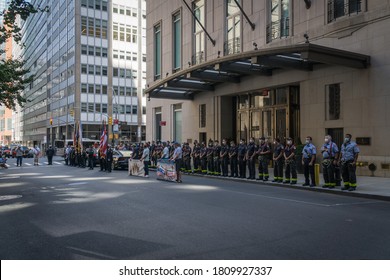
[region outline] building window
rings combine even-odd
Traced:
[[[107,11],[107,9],[108,5],[106,0],[103,0],[102,3],[102,11]]]
[[[81,54],[86,55],[87,55],[87,45],[82,45],[81,48]]]
[[[102,113],[107,113],[107,104],[102,104]]]
[[[266,33],[267,37],[267,43],[271,42],[272,40],[279,39],[284,37],[288,37],[290,33],[290,25],[289,21],[290,17],[290,0],[269,0],[269,6],[268,21]]]
[[[87,84],[81,84],[81,93],[87,93]]]
[[[173,140],[180,143],[182,142],[182,104],[177,104],[173,105]]]
[[[203,104],[199,105],[199,127],[202,128],[206,127],[206,104]]]
[[[81,67],[81,73],[83,74],[87,74],[87,65],[86,64],[82,64]]]
[[[88,18],[88,36],[89,36],[93,37],[94,35],[94,18]]]
[[[93,94],[94,92],[94,85],[93,84],[89,84],[88,87],[88,93]]]
[[[205,39],[205,35],[203,30],[197,20],[194,17],[193,21],[194,31],[193,44],[193,49],[192,64],[198,64],[204,62]],[[193,10],[196,17],[202,24],[204,27],[205,25],[205,9],[204,0],[193,1]]]
[[[94,56],[94,46],[88,46],[88,55],[93,56]]]
[[[137,115],[137,110],[138,112],[137,107],[137,105],[133,105],[132,108],[132,113],[133,115]]]
[[[102,85],[102,94],[105,94],[106,96],[107,92],[107,85]]]
[[[94,69],[94,65],[88,65],[88,74],[93,75],[95,74]]]
[[[173,69],[175,72],[181,68],[181,17],[180,12],[179,12],[174,15],[173,16]]]
[[[332,84],[326,86],[326,120],[336,120],[340,119],[341,104],[340,95],[340,84]]]
[[[154,120],[155,132],[155,140],[161,140],[162,138],[162,127],[161,129],[162,114],[161,107],[159,107],[154,109],[154,116],[155,122]]]
[[[99,113],[101,112],[101,104],[97,103],[95,105],[95,111]]]
[[[157,80],[161,78],[161,24],[159,24],[154,26],[154,80]]]
[[[113,28],[113,40],[118,40],[119,36],[118,29],[118,25],[114,23]]]
[[[224,51],[225,55],[237,53],[241,52],[241,16],[239,8],[234,0],[226,0],[226,40],[224,44]],[[237,2],[241,2],[240,0]]]
[[[87,103],[81,103],[81,112],[87,112]]]
[[[87,0],[81,0],[81,6],[83,7],[87,7]]]
[[[87,35],[87,17],[83,16],[81,18],[81,35]]]
[[[107,22],[106,20],[102,20],[101,23],[102,23],[101,36],[102,39],[107,39]]]
[[[102,74],[103,76],[107,76],[107,67],[106,66],[102,66]]]
[[[362,11],[361,9],[362,5],[362,0],[328,0],[328,23],[336,20],[337,18],[342,17],[347,15],[356,14]]]

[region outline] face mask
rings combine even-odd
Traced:
[[[287,141],[287,144],[290,145],[292,144],[292,141]]]
[[[278,143],[274,141],[273,144],[276,145]]]
[[[345,138],[344,141],[346,143],[348,143],[350,140],[350,138]]]
[[[326,137],[324,141],[326,142],[324,143],[329,143],[329,139],[327,138]]]
[[[311,143],[309,142],[311,141],[306,139],[305,143],[307,144]]]
[[[240,140],[240,144],[243,144],[242,140],[241,142]]]
[[[226,145],[226,142],[222,142],[223,145]]]
[[[253,143],[253,140],[250,140],[250,143]]]

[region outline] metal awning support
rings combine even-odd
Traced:
[[[251,21],[241,6],[237,0],[234,0],[234,1],[240,10],[241,12],[244,16],[250,25],[253,31],[255,28],[255,24],[251,22]]]
[[[216,42],[214,39],[212,39],[210,35],[206,29],[200,21],[196,16],[192,9],[191,8],[187,3],[185,0],[182,0],[185,4],[190,12],[194,18],[198,23],[206,34],[211,42],[212,42],[213,46],[215,46]]]

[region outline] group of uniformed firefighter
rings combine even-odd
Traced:
[[[196,139],[192,148],[187,142],[182,144],[183,158],[183,166],[180,171],[188,174],[195,173],[217,176],[243,178],[251,180],[260,180],[265,182],[270,179],[269,169],[270,161],[273,161],[274,171],[272,182],[287,184],[297,184],[296,147],[292,138],[288,137],[283,144],[279,138],[275,138],[272,145],[262,136],[257,145],[254,138],[250,138],[248,144],[243,138],[237,145],[234,140],[229,143],[227,139],[223,139],[221,145],[218,140],[199,143]],[[352,191],[356,189],[356,167],[359,151],[357,144],[351,140],[352,136],[347,133],[340,150],[329,135],[325,136],[324,143],[321,147],[324,183],[323,188],[334,188],[341,185],[341,177],[345,185],[340,189]],[[302,151],[302,162],[305,180],[303,186],[315,187],[314,165],[316,161],[317,152],[316,148],[312,143],[312,138],[307,136]],[[173,150],[169,142],[152,142],[150,148],[152,165],[157,165],[157,159],[171,157]],[[256,162],[258,166],[258,176],[256,176]]]

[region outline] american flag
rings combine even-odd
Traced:
[[[77,152],[78,137],[78,133],[79,131],[78,126],[78,122],[75,122],[74,130],[73,139],[73,145],[75,148]]]
[[[79,130],[78,133],[78,146],[81,152],[83,150],[82,133],[82,125],[80,120],[78,130]]]
[[[102,128],[102,134],[100,138],[100,146],[99,144],[100,155],[103,157],[105,157],[107,149],[107,133],[105,121],[103,119]]]

